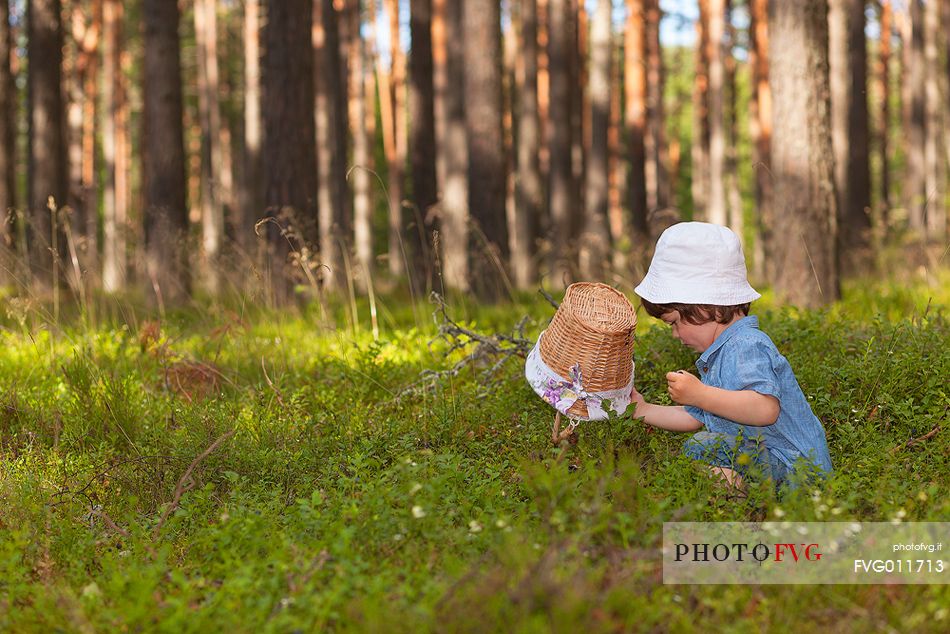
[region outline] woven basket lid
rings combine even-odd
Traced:
[[[575,283],[568,287],[563,300],[549,326],[541,338],[539,346],[542,360],[561,377],[568,377],[572,366],[579,364],[584,388],[589,392],[606,392],[619,389],[629,384],[632,376],[634,331],[637,323],[635,310],[626,297],[614,288],[602,283]],[[587,418],[587,407],[581,400],[570,408],[569,414]]]

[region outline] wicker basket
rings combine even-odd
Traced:
[[[585,390],[595,392],[620,389],[629,382],[632,373],[634,333],[637,321],[635,311],[627,298],[614,288],[602,283],[576,283],[569,286],[562,301],[540,343],[540,355],[546,365],[563,377],[567,377],[573,365],[579,362]],[[579,400],[567,411],[571,416],[588,417],[587,405]]]

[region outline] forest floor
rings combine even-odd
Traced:
[[[562,450],[549,444],[552,411],[527,386],[520,357],[504,362],[491,379],[470,365],[426,389],[400,395],[425,369],[449,369],[473,348],[448,352],[429,304],[388,294],[379,299],[380,335],[374,341],[365,302],[319,310],[317,306],[285,312],[211,303],[167,315],[160,323],[147,311],[103,301],[96,323],[63,317],[54,322],[35,304],[0,299],[0,495],[0,631],[72,631],[277,632],[335,630],[380,631],[766,631],[946,631],[950,626],[950,586],[699,586],[663,584],[660,554],[663,521],[755,521],[778,518],[805,521],[950,521],[950,274],[935,279],[848,285],[843,301],[817,312],[778,307],[767,293],[752,309],[794,369],[826,431],[836,472],[829,481],[779,496],[767,484],[756,484],[738,501],[680,453],[686,435],[649,430],[625,416],[581,425],[578,445]],[[661,323],[641,313],[636,346],[637,386],[650,401],[665,402],[665,371],[692,367],[693,357]],[[470,297],[449,298],[448,315],[480,334],[507,332],[526,314],[526,338],[536,337],[554,309],[535,293],[499,307],[476,307]]]

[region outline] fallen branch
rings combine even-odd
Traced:
[[[278,401],[282,407],[286,407],[284,402],[280,391],[275,385],[269,376],[266,369],[264,355],[261,359],[261,364],[264,376],[268,385],[274,392]]]
[[[130,534],[127,530],[121,527],[104,511],[100,509],[94,508],[90,511],[91,515],[98,517],[112,530],[117,533],[126,538],[129,538]]]
[[[438,293],[432,293],[430,300],[438,306],[432,316],[441,319],[437,336],[428,343],[430,348],[435,341],[442,340],[448,344],[448,349],[443,353],[445,357],[474,344],[474,348],[462,359],[445,371],[424,370],[417,380],[405,387],[397,395],[397,399],[423,391],[436,385],[447,378],[459,376],[460,372],[470,366],[484,365],[488,366],[480,375],[479,380],[482,385],[487,384],[508,360],[514,357],[525,358],[535,343],[525,337],[524,329],[528,321],[527,315],[521,319],[510,334],[494,333],[489,335],[483,334],[462,326],[449,317],[444,300]]]
[[[172,512],[178,508],[182,495],[193,488],[195,483],[191,476],[194,469],[223,442],[235,434],[235,430],[230,430],[217,439],[197,457],[193,460],[179,480],[174,492],[172,500],[165,509],[162,514],[152,533],[153,541],[157,538],[165,522]]]
[[[914,438],[891,449],[890,452],[892,454],[916,444],[924,442],[934,437],[941,429],[941,425],[938,423],[931,431],[919,437]]]

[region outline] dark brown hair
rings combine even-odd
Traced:
[[[723,324],[729,323],[735,317],[749,315],[750,303],[731,306],[722,306],[703,304],[668,303],[660,304],[655,304],[641,297],[641,304],[649,315],[658,318],[667,313],[677,311],[682,319],[690,324],[699,325],[714,321]]]

